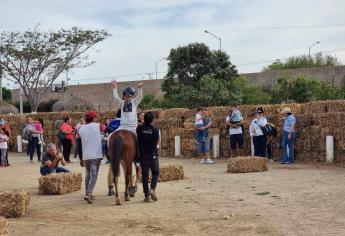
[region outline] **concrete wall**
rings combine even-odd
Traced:
[[[330,82],[334,81],[337,85],[341,85],[342,80],[345,76],[345,66],[329,66],[331,67],[315,68],[293,69],[281,71],[271,71],[256,73],[247,73],[242,75],[247,77],[251,81],[255,83],[268,85],[272,85],[276,84],[278,78],[284,75],[288,75],[294,78],[299,76],[303,76],[306,78],[311,78]],[[112,96],[112,88],[110,83],[103,83],[101,84],[72,85],[68,87],[67,94],[72,94],[78,97],[91,101],[97,110],[104,111],[116,109]],[[163,96],[163,92],[161,90],[161,86],[164,80],[160,79],[158,80],[146,80],[144,86],[144,94],[152,94],[159,97]],[[121,91],[128,86],[134,86],[139,82],[137,81],[119,82],[119,91]],[[48,101],[52,99],[58,99],[63,95],[60,93],[55,93],[49,92],[45,100],[43,101]],[[19,102],[18,89],[12,91],[13,95],[11,99],[15,102]]]
[[[115,110],[115,104],[113,100],[112,91],[112,87],[111,83],[102,83],[98,84],[92,84],[72,85],[68,87],[66,91],[66,95],[71,94],[78,97],[85,99],[93,103],[96,109],[102,111]],[[147,80],[144,84],[143,91],[144,95],[147,94],[152,94],[159,97],[163,97],[163,93],[161,90],[161,85],[164,80]],[[127,82],[119,82],[118,90],[120,94],[124,88],[130,86],[137,88],[138,81],[129,81]],[[49,91],[44,101],[48,101],[52,99],[58,99],[63,97],[63,93],[51,92]],[[19,89],[12,90],[12,102],[19,102],[19,91]]]

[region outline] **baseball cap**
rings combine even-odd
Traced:
[[[88,118],[94,118],[98,116],[96,112],[94,111],[89,111],[85,112],[85,117]]]

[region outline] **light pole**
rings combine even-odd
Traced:
[[[311,48],[317,44],[320,44],[320,42],[318,41],[309,46],[308,57],[310,60],[310,52]]]
[[[209,34],[215,38],[219,40],[219,46],[221,52],[221,38],[206,30],[203,31],[208,34]]]
[[[161,60],[166,60],[166,58],[161,58],[161,59],[155,62],[155,67],[156,81],[158,77],[157,67],[159,62],[163,61]]]

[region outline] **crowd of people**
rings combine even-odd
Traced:
[[[73,127],[73,120],[67,116],[62,122],[58,121],[55,124],[58,140],[57,144],[50,143],[45,145],[43,136],[44,130],[44,124],[42,119],[35,120],[30,116],[26,116],[26,123],[23,129],[23,139],[27,141],[28,145],[27,153],[30,158],[30,163],[33,163],[33,157],[36,150],[37,161],[41,163],[40,172],[43,176],[53,173],[70,172],[64,167],[71,162],[76,162],[78,157],[81,166],[85,168],[85,200],[90,204],[95,200],[93,192],[97,179],[100,166],[105,156],[104,165],[110,162],[108,138],[115,132],[121,130],[126,130],[133,133],[137,138],[137,155],[134,162],[136,166],[140,166],[142,170],[142,180],[145,202],[157,201],[156,189],[159,175],[159,164],[157,147],[159,140],[159,130],[153,125],[154,117],[151,112],[137,114],[137,109],[142,99],[142,83],[138,84],[139,89],[137,95],[133,87],[126,88],[120,97],[117,90],[117,83],[113,80],[113,98],[119,108],[114,119],[105,118],[103,123],[99,122],[97,113],[93,111],[86,112],[79,120],[77,124]],[[274,125],[269,122],[262,107],[258,107],[253,114],[254,118],[250,123],[249,132],[254,148],[254,156],[265,157],[272,161],[272,143],[276,138],[276,130]],[[212,125],[211,115],[206,109],[198,108],[195,117],[195,135],[198,155],[202,164],[214,164],[210,156],[210,129]],[[224,119],[228,129],[231,158],[236,157],[245,146],[244,132],[245,119],[235,104],[231,106],[229,115]],[[294,162],[294,142],[296,135],[295,129],[296,119],[289,107],[282,109],[283,133],[281,140],[282,154],[281,164],[290,164]],[[0,118],[0,167],[9,167],[8,156],[8,143],[10,135],[10,129],[4,120]],[[108,177],[108,196],[115,195],[113,183],[114,178],[111,166],[109,164]],[[74,158],[70,161],[71,148],[75,144]],[[148,179],[150,169],[152,174],[152,178],[149,186]],[[46,150],[41,157],[42,149]]]
[[[269,123],[268,119],[264,114],[264,110],[262,107],[258,107],[253,114],[254,117],[249,126],[249,134],[253,144],[254,150],[253,156],[268,158],[269,162],[274,162],[273,159],[272,144],[274,140],[278,140],[277,134],[277,130],[274,124]],[[212,164],[215,162],[210,159],[210,144],[209,129],[211,126],[211,118],[209,112],[205,109],[198,107],[195,116],[195,120],[194,124],[196,132],[195,135],[197,145],[197,149],[201,164]],[[228,130],[230,151],[230,159],[238,156],[240,150],[245,148],[244,137],[244,118],[235,103],[230,108],[229,114],[225,119]],[[289,107],[285,107],[280,114],[282,114],[283,130],[281,140],[282,155],[281,164],[290,164],[294,163],[294,144],[296,136],[295,126],[296,122],[296,119]]]

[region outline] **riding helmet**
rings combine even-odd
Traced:
[[[134,97],[135,92],[136,92],[134,88],[132,87],[126,87],[128,88],[124,89],[123,94],[123,96],[127,95],[132,97],[133,95]]]

